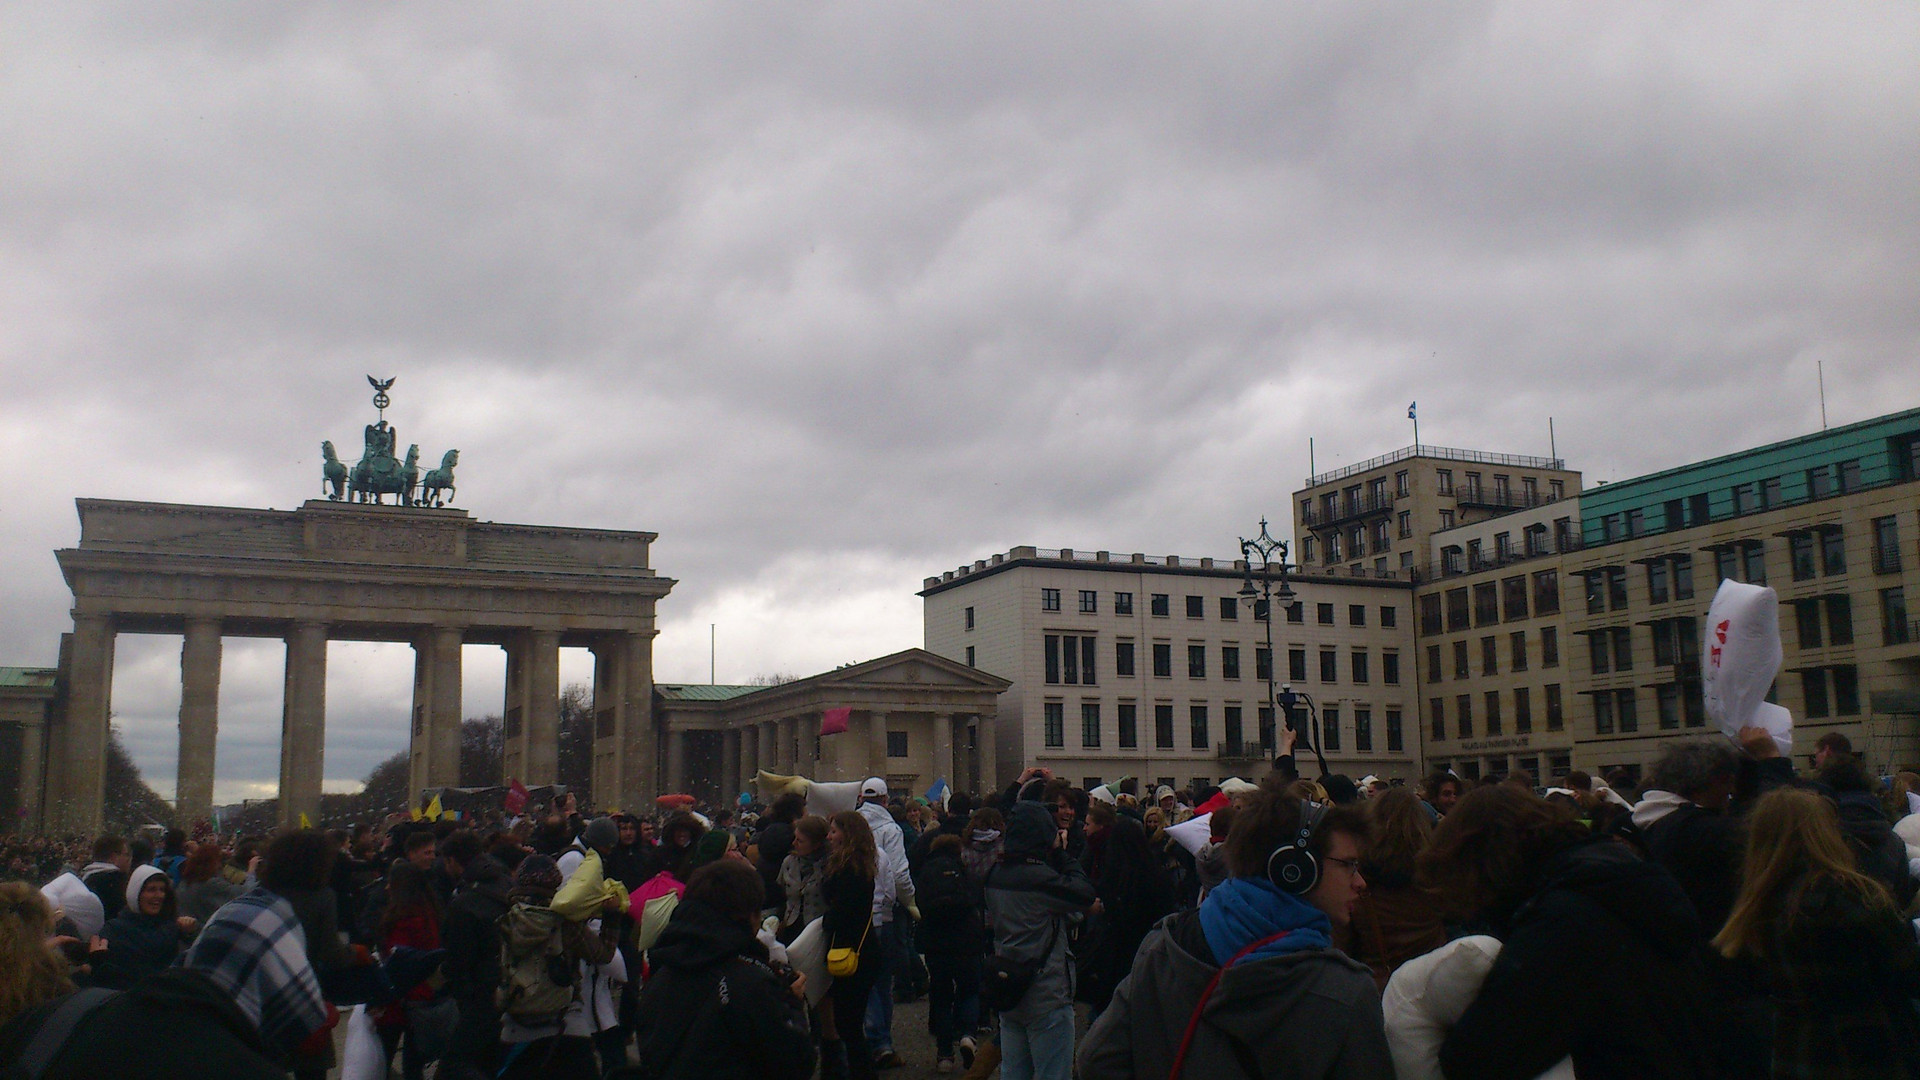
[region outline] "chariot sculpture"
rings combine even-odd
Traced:
[[[378,411],[376,422],[365,427],[363,455],[351,469],[341,461],[331,440],[322,442],[323,492],[329,500],[383,504],[389,494],[401,506],[442,506],[451,502],[455,492],[454,473],[459,451],[450,449],[443,455],[440,467],[427,472],[423,478],[419,467],[420,449],[417,443],[409,446],[404,461],[396,456],[397,432],[384,418],[384,410],[391,402],[388,393],[396,379],[379,380],[368,375],[368,383],[374,387],[373,403]]]

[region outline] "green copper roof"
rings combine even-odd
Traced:
[[[0,687],[50,688],[55,685],[56,671],[50,668],[0,667]]]
[[[663,684],[655,683],[655,690],[661,697],[670,700],[693,701],[726,701],[768,688],[760,685],[696,684]]]

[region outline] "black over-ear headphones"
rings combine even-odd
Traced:
[[[1300,895],[1310,891],[1317,883],[1320,870],[1316,859],[1309,849],[1313,834],[1325,811],[1324,804],[1302,800],[1300,804],[1301,821],[1299,831],[1293,841],[1274,850],[1267,861],[1267,878],[1279,889],[1293,895]]]

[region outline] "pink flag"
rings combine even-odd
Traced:
[[[823,710],[819,732],[821,736],[845,732],[848,728],[851,710],[850,706]]]
[[[504,807],[507,813],[517,815],[523,811],[529,798],[529,790],[517,779],[511,782],[509,790],[504,800]]]

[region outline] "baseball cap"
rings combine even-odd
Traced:
[[[860,792],[862,798],[877,797],[885,798],[888,793],[888,787],[885,780],[877,776],[869,778],[862,783]]]

